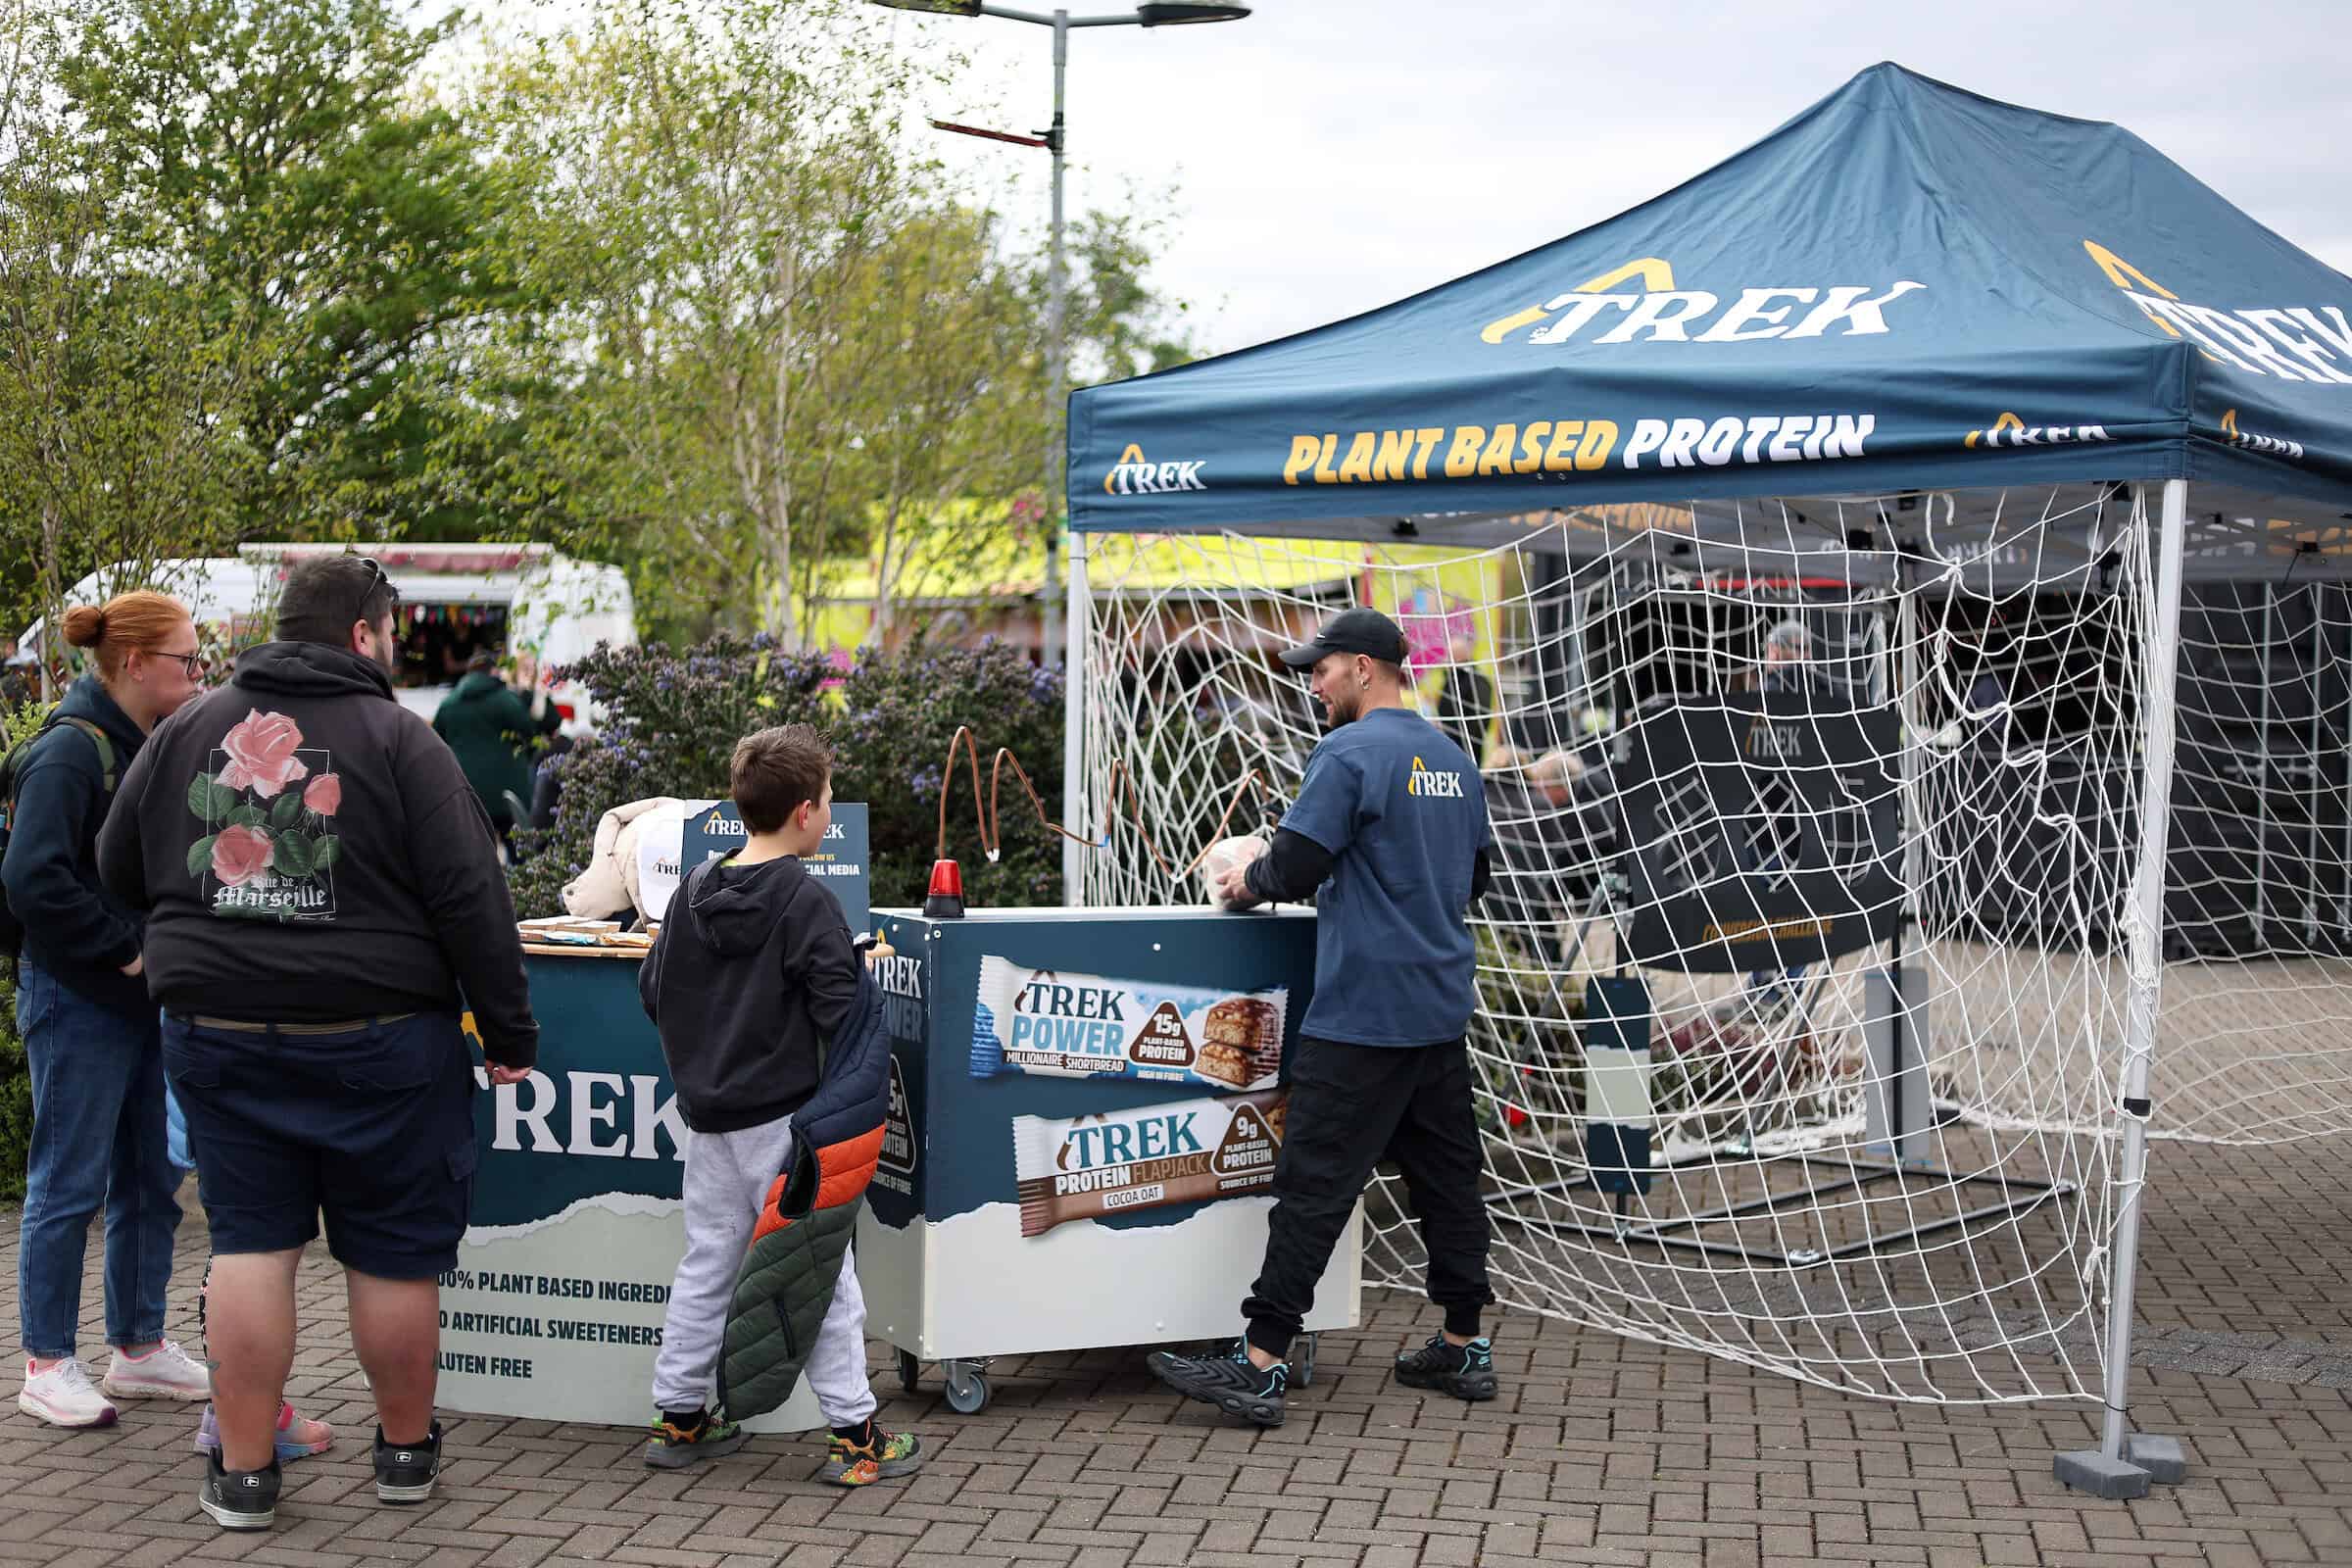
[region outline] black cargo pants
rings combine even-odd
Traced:
[[[1482,1147],[1474,1113],[1465,1040],[1404,1048],[1353,1045],[1302,1036],[1290,1063],[1289,1097],[1262,1270],[1243,1307],[1250,1343],[1274,1355],[1285,1355],[1312,1301],[1314,1291],[1358,1196],[1383,1158],[1397,1165],[1421,1229],[1428,1257],[1427,1294],[1444,1311],[1447,1331],[1473,1337],[1480,1333],[1482,1309],[1494,1300],[1488,1279],[1489,1220],[1481,1195]]]

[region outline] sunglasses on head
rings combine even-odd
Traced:
[[[399,603],[400,592],[377,560],[371,557],[354,557],[359,563],[369,570],[370,578],[359,594],[352,619],[367,620],[366,606],[379,586],[389,590],[393,604]]]

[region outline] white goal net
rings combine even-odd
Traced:
[[[2272,568],[2193,580],[2184,595],[2163,946],[2135,945],[2154,530],[2137,492],[2104,488],[1999,498],[1994,548],[1807,555],[1793,537],[1884,520],[1889,501],[1746,506],[1727,538],[1664,508],[1556,516],[1484,552],[1212,536],[1093,539],[1083,770],[1098,814],[1115,767],[1133,780],[1137,808],[1084,862],[1090,904],[1199,903],[1149,852],[1138,819],[1177,863],[1217,835],[1237,784],[1254,770],[1287,802],[1323,726],[1300,679],[1271,658],[1341,607],[1367,603],[1398,616],[1413,647],[1414,702],[1480,764],[1497,841],[1493,891],[1473,910],[1481,1005],[1470,1030],[1494,1228],[1494,1285],[1504,1302],[1883,1397],[1983,1400],[2095,1395],[2101,1379],[2130,997],[2160,982],[2155,1135],[2260,1142],[2342,1130],[2352,1118],[2352,813],[2346,810],[2352,604],[2342,587]],[[1422,1247],[1398,1185],[1385,1180],[1368,1200],[1367,1277],[1418,1289]]]

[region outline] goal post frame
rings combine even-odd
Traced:
[[[2179,1446],[2171,1440],[2131,1433],[2128,1415],[2138,1244],[2147,1172],[2151,1079],[2163,976],[2166,874],[2178,736],[2177,715],[2188,494],[2184,477],[2139,485],[2142,514],[2149,487],[2162,486],[2159,526],[2141,533],[2153,556],[2152,617],[2139,665],[2143,705],[2137,728],[2144,761],[2135,803],[2139,811],[2138,855],[2124,913],[2130,958],[2125,1024],[2125,1052],[2109,1113],[2119,1134],[2115,1215],[2110,1232],[2101,1428],[2097,1447],[2056,1455],[2054,1473],[2065,1484],[2108,1497],[2140,1496],[2152,1481],[2178,1481],[2181,1470]],[[1072,530],[1063,591],[1065,657],[1063,821],[1083,840],[1063,839],[1061,858],[1065,904],[1076,907],[1091,903],[1086,872],[1094,835],[1088,800],[1092,747],[1091,645],[1097,629],[1091,575],[1092,534]],[[1898,634],[1896,658],[1916,655]],[[1898,966],[1905,946],[1899,937],[1889,956]]]

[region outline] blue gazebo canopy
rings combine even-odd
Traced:
[[[1084,389],[1071,398],[1068,484],[1072,527],[1092,531],[1238,531],[1479,543],[1606,503],[1698,504],[1699,531],[1752,498],[1886,497],[1939,491],[1953,528],[1993,516],[1951,496],[2185,477],[2201,516],[2278,518],[2328,533],[2352,511],[2352,280],[2267,230],[2128,130],[1989,100],[1882,63],[1726,162],[1643,205],[1546,246],[1348,320],[1151,376]]]

